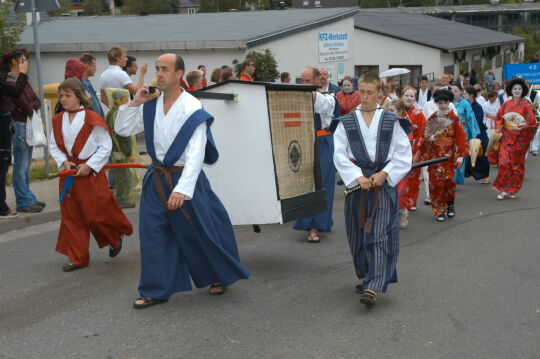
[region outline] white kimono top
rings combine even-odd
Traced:
[[[108,161],[112,148],[112,141],[107,131],[102,126],[94,126],[90,135],[78,157],[79,159],[84,160],[88,159],[85,163],[96,172],[99,172]],[[66,150],[72,155],[71,151],[78,134],[84,125],[85,111],[77,112],[72,122],[69,122],[69,115],[67,111],[63,113],[62,124],[62,133]],[[68,160],[67,156],[58,148],[53,130],[50,137],[50,152],[59,169],[64,170],[62,163]]]
[[[334,117],[333,112],[334,112],[336,99],[330,95],[324,95],[316,91],[316,99],[314,105],[314,112],[320,115],[321,121],[322,129],[329,128],[330,124]]]
[[[397,120],[394,125],[394,130],[387,159],[387,163],[383,170],[388,174],[387,179],[390,186],[395,187],[400,180],[410,171],[412,163],[412,152],[410,142],[405,132]],[[334,134],[334,164],[345,184],[350,188],[358,184],[356,180],[363,175],[362,170],[351,161],[351,159],[356,160],[350,148],[343,124],[340,122]],[[375,111],[370,127],[367,126],[359,110],[355,110],[359,121],[361,131],[368,155],[371,161],[375,161],[377,146],[377,137],[381,116],[384,111],[380,108]]]
[[[196,111],[202,108],[201,102],[184,90],[165,115],[163,108],[163,93],[157,100],[154,127],[154,138],[148,140],[153,140],[157,159],[162,162],[166,154],[181,128],[190,116]],[[206,133],[207,129],[206,123],[202,123],[197,127],[188,143],[184,152],[174,166],[184,166],[182,175],[172,191],[186,195],[186,200],[192,199],[198,177],[203,164],[207,139]],[[138,107],[131,107],[124,105],[119,108],[114,129],[118,135],[127,137],[144,131],[143,112],[143,105]]]

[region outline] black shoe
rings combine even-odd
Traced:
[[[36,201],[35,205],[39,206],[43,208],[46,207],[46,203],[40,201]]]
[[[71,272],[81,268],[83,267],[81,267],[71,263],[68,264],[63,266],[62,268],[64,272]]]
[[[426,200],[425,198],[423,202],[424,204],[425,205],[431,205],[431,200],[426,198]]]
[[[19,211],[19,212],[30,213],[38,213],[42,211],[43,211],[43,207],[40,206],[36,204],[34,204],[34,205],[26,207],[20,210]]]
[[[449,218],[453,218],[455,215],[456,214],[455,209],[453,205],[449,205],[451,206],[448,206],[447,215]]]
[[[118,246],[117,248],[113,248],[112,245],[109,249],[109,256],[112,258],[116,257],[121,251],[122,247],[122,239],[121,237],[118,241]]]
[[[438,215],[436,219],[439,222],[443,222],[447,219],[446,218],[444,214],[440,214],[442,215]]]
[[[169,300],[168,298],[164,299],[159,299],[144,297],[143,297],[136,299],[133,303],[133,308],[136,309],[142,309],[159,304],[165,303]],[[144,302],[141,304],[134,303],[140,300]]]
[[[337,183],[337,185],[344,185],[344,183],[342,179],[339,179]]]

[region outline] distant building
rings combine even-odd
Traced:
[[[358,6],[358,0],[292,0],[292,8],[309,8],[322,7],[326,8],[331,7],[354,7]]]
[[[472,5],[421,7],[407,7],[385,8],[363,9],[361,11],[370,12],[399,13],[412,13],[429,15],[445,19],[498,31],[509,32],[517,26],[524,25],[531,25],[535,27],[537,31],[540,31],[540,3],[530,2],[524,2],[526,3],[486,5]]]
[[[179,12],[182,14],[194,14],[198,12],[200,8],[200,4],[198,0],[179,0]]]

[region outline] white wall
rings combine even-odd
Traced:
[[[173,51],[183,57],[187,71],[196,69],[198,65],[202,64],[206,65],[207,71],[207,79],[209,80],[212,70],[223,65],[227,65],[232,66],[233,59],[243,60],[245,55],[244,50],[201,50],[199,51]],[[64,78],[65,63],[67,59],[74,57],[78,58],[82,53],[42,53],[42,68],[43,84],[61,82]],[[163,53],[159,51],[141,51],[137,52],[129,52],[129,55],[136,57],[139,67],[147,61],[149,69],[145,78],[146,82],[150,82],[155,73],[154,68],[155,60]],[[97,71],[95,76],[90,79],[97,91],[99,88],[99,78],[101,74],[108,66],[107,54],[104,52],[99,53],[93,53],[97,61]],[[30,82],[36,87],[37,85],[37,76],[35,68],[35,56],[31,54]],[[134,83],[138,82],[138,74],[132,77]]]
[[[355,29],[353,40],[355,51],[354,65],[379,65],[379,71],[382,72],[389,69],[389,65],[422,65],[422,74],[433,72],[437,74],[442,71],[440,50],[393,38],[358,29]],[[354,75],[354,67],[350,75]]]
[[[294,83],[294,77],[300,77],[301,73],[306,66],[311,66],[329,68],[333,75],[332,82],[337,83],[337,62],[329,63],[319,63],[319,43],[318,32],[349,32],[349,56],[347,61],[345,61],[345,74],[350,74],[354,72],[354,57],[355,51],[353,35],[354,31],[354,17],[348,17],[348,18],[323,26],[310,30],[291,35],[247,50],[246,53],[252,50],[260,51],[267,48],[271,49],[275,56],[278,63],[278,70],[281,72],[290,72]]]

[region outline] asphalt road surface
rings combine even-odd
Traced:
[[[254,234],[250,227],[235,227],[243,264],[252,272],[252,278],[234,284],[224,296],[208,296],[206,288],[174,295],[168,303],[141,311],[132,309],[131,304],[136,297],[140,266],[138,235],[126,240],[123,252],[115,259],[108,258],[108,249],[99,250],[94,243],[91,247],[91,267],[70,273],[61,272],[66,258],[54,252],[58,222],[0,235],[0,358],[91,358],[115,359],[192,358],[262,358],[279,359],[322,358],[540,358],[540,158],[532,157],[528,161],[525,185],[516,200],[496,201],[490,186],[469,180],[458,188],[455,219],[442,224],[435,221],[428,206],[420,204],[417,212],[411,214],[409,228],[401,232],[401,252],[398,265],[399,283],[391,285],[373,309],[365,308],[354,291],[355,277],[343,225],[343,196],[339,186],[336,192],[334,232],[323,235],[321,244],[307,244],[305,233],[292,230],[291,224],[262,226],[261,234]],[[138,227],[137,214],[129,216]]]

